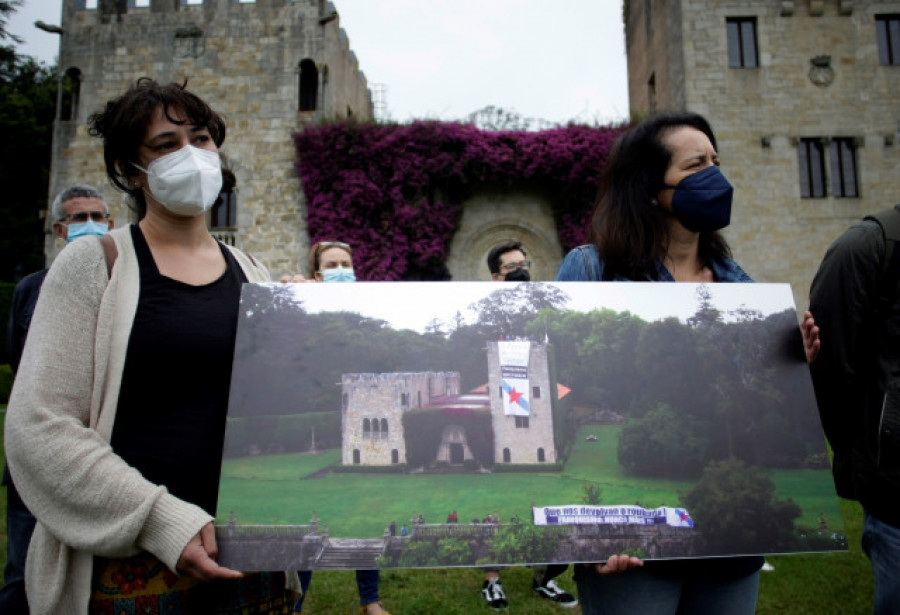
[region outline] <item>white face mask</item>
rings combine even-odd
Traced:
[[[148,176],[149,190],[153,198],[174,214],[192,217],[205,213],[215,202],[222,186],[221,161],[218,153],[187,145],[181,149],[153,160],[146,170],[135,164],[137,168],[145,172]]]

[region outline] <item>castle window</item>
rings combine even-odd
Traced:
[[[538,448],[537,451],[537,459],[539,463],[543,463],[546,461],[545,458],[545,452],[544,448]]]
[[[391,463],[394,464],[398,464],[399,462],[399,451],[396,449],[392,449],[391,454]]]
[[[223,181],[221,191],[210,212],[210,228],[236,228],[237,198],[234,189],[236,185],[236,178],[233,172],[228,169],[222,169],[222,175]]]
[[[378,419],[373,419],[371,423],[372,429],[373,434],[378,434],[380,431],[380,424]]]
[[[834,197],[859,197],[857,181],[855,146],[853,139],[849,138],[834,138],[831,142],[829,147],[832,193]]]
[[[421,408],[422,406],[421,391],[417,391],[417,406],[415,407]]]
[[[353,464],[358,466],[361,462],[361,457],[360,450],[358,449],[354,449],[353,452]]]
[[[409,406],[409,394],[404,392],[405,393],[401,393],[401,404],[402,408],[408,408]]]
[[[348,407],[349,397],[348,393],[343,393],[342,396],[342,411],[346,411]]]
[[[529,417],[525,416],[515,416],[515,424],[516,428],[522,428],[526,429],[529,428]]]
[[[900,14],[887,14],[885,15],[876,15],[875,18],[879,61],[881,65],[900,65]]]
[[[366,418],[363,421],[363,438],[370,437],[371,431],[371,426],[370,419]]]
[[[824,149],[821,138],[805,138],[799,140],[798,149],[798,155],[800,179],[801,197],[806,198],[822,198],[826,197],[825,182]]]
[[[511,462],[511,458],[510,449],[508,448],[504,448],[502,454],[504,463],[509,463]]]
[[[299,64],[299,111],[315,111],[317,106],[318,90],[318,70],[314,61],[310,59],[304,59]]]
[[[385,434],[389,433],[388,432],[388,424],[387,419],[382,418],[381,421],[381,432]]]
[[[70,121],[77,120],[80,98],[81,76],[81,72],[78,68],[72,67],[66,70],[62,85],[62,99],[60,107],[60,120],[65,121]]]
[[[532,389],[532,398],[535,399],[539,399],[541,396],[541,390],[539,386],[533,386]]]
[[[750,68],[758,66],[756,34],[756,17],[734,17],[726,19],[728,54],[729,66],[735,68]]]

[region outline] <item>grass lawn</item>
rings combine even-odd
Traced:
[[[766,559],[776,567],[773,572],[763,572],[757,614],[817,615],[825,613],[848,614],[872,613],[872,582],[870,566],[859,546],[862,524],[862,514],[858,503],[841,500],[840,505],[850,546],[850,553],[839,553],[771,556]],[[474,568],[426,570],[392,570],[381,572],[381,598],[394,615],[467,615],[478,612],[491,613],[481,602],[479,594],[484,572]],[[315,573],[304,611],[315,615],[350,614],[359,612],[353,572],[320,572]],[[579,614],[581,609],[563,610],[534,596],[530,590],[530,569],[517,567],[506,569],[502,574],[504,586],[511,603],[509,611],[522,615]],[[579,486],[591,467],[615,467],[607,446],[574,453],[564,476],[555,478],[563,484],[568,481]],[[0,490],[0,565],[4,565],[6,557],[5,488]],[[791,493],[801,494],[806,476],[794,474],[788,478],[799,482],[790,486]],[[294,460],[292,473],[284,476],[299,481],[304,461]],[[561,585],[574,592],[571,570],[562,576]],[[611,501],[615,494],[602,484],[604,501]],[[229,470],[237,477],[249,470],[238,465]],[[779,491],[785,488],[787,478],[779,477],[776,481]],[[320,463],[316,457],[306,460],[312,468]],[[647,506],[655,505],[647,489]],[[4,459],[3,448],[0,444],[0,460]],[[443,501],[441,511],[449,510]],[[819,510],[812,514],[817,521]]]

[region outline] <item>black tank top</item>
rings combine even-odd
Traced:
[[[161,275],[139,226],[133,225],[131,230],[140,272],[139,300],[129,340],[112,438],[112,449],[151,482],[166,486],[173,495],[199,506],[214,516],[216,506],[241,287],[246,278],[230,251],[219,244],[228,267],[220,278],[206,285],[193,286]]]

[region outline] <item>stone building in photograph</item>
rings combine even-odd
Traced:
[[[259,257],[274,273],[296,271],[308,252],[303,193],[295,171],[295,149],[291,135],[307,122],[352,117],[365,121],[373,118],[372,96],[333,3],[318,0],[63,0],[59,69],[63,81],[73,94],[62,96],[55,125],[50,184],[50,197],[72,183],[91,183],[102,189],[120,226],[131,220],[122,195],[106,180],[100,141],[88,135],[87,118],[144,75],[162,82],[183,82],[226,118],[227,136],[222,151],[224,164],[234,174],[234,186],[225,185],[222,199],[210,214],[210,226],[220,240],[240,246]],[[60,248],[47,228],[46,254],[51,261]]]
[[[723,171],[736,187],[731,225],[726,233],[739,263],[759,282],[790,282],[799,308],[806,307],[811,280],[828,245],[851,224],[869,213],[900,203],[900,13],[900,5],[894,0],[627,0],[624,10],[631,110],[638,117],[661,110],[691,110],[706,116],[716,133]]]
[[[406,439],[417,435],[404,433],[403,414],[412,410],[490,411],[493,440],[493,463],[537,464],[558,462],[558,457],[554,434],[554,411],[558,393],[557,385],[552,385],[547,344],[531,342],[528,369],[530,409],[528,416],[514,416],[505,414],[498,347],[504,342],[488,342],[487,349],[489,378],[487,384],[468,393],[460,394],[459,372],[431,372],[364,374],[343,374],[341,379],[342,389],[342,465],[390,465],[407,463]],[[453,467],[477,461],[470,446],[470,437],[464,425],[451,423],[443,428],[438,446],[432,458],[434,462]]]

